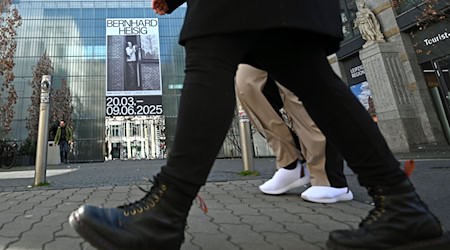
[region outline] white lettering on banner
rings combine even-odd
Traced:
[[[352,78],[356,78],[366,74],[365,73],[363,66],[364,65],[359,65],[359,66],[354,67],[350,69],[350,73]]]
[[[430,38],[427,38],[423,40],[426,46],[428,46],[439,42],[447,39],[450,38],[450,33],[446,32],[444,32],[439,34],[434,37]]]
[[[158,25],[158,23],[156,19],[111,19],[107,20],[107,27],[130,27],[139,26],[150,27],[154,27]]]
[[[163,113],[162,104],[144,104],[142,100],[136,100],[136,98],[131,96],[124,96],[120,97],[106,97],[106,116],[132,116],[139,115],[137,116],[148,115],[162,115]]]

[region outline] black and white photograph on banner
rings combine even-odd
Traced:
[[[106,96],[162,95],[160,59],[159,31],[158,18],[144,18],[142,19],[106,19],[107,49],[107,73]]]

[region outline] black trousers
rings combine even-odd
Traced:
[[[166,164],[161,170],[161,175],[170,178],[185,188],[190,185],[199,187],[205,183],[231,123],[235,104],[234,79],[238,64],[242,62],[255,61],[271,74],[273,78],[295,93],[303,103],[309,114],[328,139],[344,158],[358,177],[360,184],[364,186],[391,186],[405,179],[406,177],[387,145],[381,133],[364,108],[349,89],[331,69],[321,42],[325,38],[311,33],[288,30],[272,30],[241,34],[209,36],[188,40],[185,46],[186,54],[186,74],[181,97],[176,131],[174,143]],[[301,42],[307,45],[301,46]]]
[[[344,172],[344,164],[342,156],[338,152],[331,143],[327,139],[326,143],[325,154],[325,170],[331,187],[340,188],[348,186],[346,178]],[[284,106],[282,98],[281,98],[279,89],[274,80],[269,76],[267,81],[262,91],[264,95],[271,105],[273,109],[277,112],[279,116],[282,116],[279,110]],[[295,132],[291,128],[290,130],[293,138],[297,148],[301,151],[299,140],[301,140]]]

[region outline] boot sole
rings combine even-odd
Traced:
[[[330,240],[327,241],[326,245],[328,250],[368,250],[375,249],[398,250],[446,250],[450,249],[450,232],[447,231],[440,237],[407,244],[399,246],[388,248],[357,248],[344,246],[339,244],[334,241]]]
[[[72,228],[84,239],[94,247],[101,250],[119,250],[119,248],[118,248],[108,241],[106,240],[93,230],[88,227],[90,226],[88,226],[82,222],[81,217],[77,210],[75,211],[70,214],[69,219],[69,223]]]

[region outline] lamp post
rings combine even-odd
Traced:
[[[41,87],[40,103],[39,122],[37,143],[35,173],[35,177],[34,186],[42,184],[46,182],[46,176],[47,154],[48,128],[49,109],[50,103],[51,75],[43,75],[42,78],[40,87]]]

